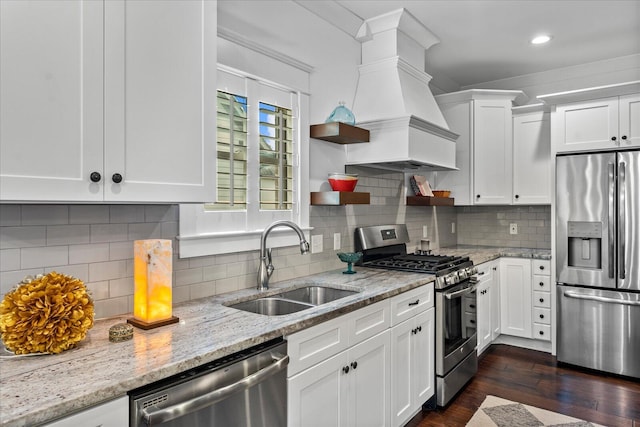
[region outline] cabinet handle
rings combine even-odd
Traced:
[[[497,267],[493,267],[493,270],[496,271],[497,271]]]
[[[542,314],[539,315],[540,319],[544,319],[544,315]]]
[[[611,139],[612,141],[616,141],[617,140],[616,136],[612,136]]]
[[[351,363],[352,370],[353,369],[355,370],[357,367],[358,366],[357,361],[355,361]]]
[[[476,198],[480,198],[481,197],[479,193],[478,195],[477,193]]]
[[[484,270],[483,272],[476,273],[479,275],[477,276],[481,276],[485,274]]]
[[[117,184],[122,182],[123,178],[121,174],[117,173],[114,173],[112,176],[112,181]]]
[[[101,179],[101,174],[98,172],[92,172],[90,175],[90,180],[95,183],[99,182]]]
[[[349,370],[350,370],[349,366],[344,366],[342,369],[344,373],[344,374],[348,374]]]
[[[417,330],[416,329],[412,329],[411,332],[414,336],[417,332]]]
[[[469,307],[471,308],[475,308],[477,307],[473,304],[470,304]]]
[[[421,332],[422,328],[421,326],[418,326],[417,330],[419,331],[417,332]]]
[[[621,136],[622,141],[623,140],[627,140],[627,136],[626,135],[622,135],[624,136]]]
[[[414,302],[410,303],[407,304],[410,306],[414,306],[419,304],[419,299]]]
[[[544,266],[542,265],[540,265],[539,268],[541,271],[544,270]]]
[[[539,335],[544,335],[544,332],[543,331],[539,331]]]
[[[540,287],[544,287],[544,282],[540,282],[539,285]]]
[[[470,323],[473,324],[477,323],[474,321],[476,320],[471,319],[470,318]]]
[[[540,298],[539,300],[541,304],[542,303],[544,302],[544,298]]]
[[[519,199],[519,195],[517,193],[515,196],[516,199]]]

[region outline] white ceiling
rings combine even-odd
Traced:
[[[297,2],[353,36],[363,20],[404,7],[442,41],[428,50],[426,56],[426,71],[436,78],[448,78],[461,87],[480,83],[575,65],[582,64],[640,53],[640,0],[402,0],[298,0]],[[530,45],[529,40],[540,32],[554,36],[549,44],[541,46]]]

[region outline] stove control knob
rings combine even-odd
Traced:
[[[445,277],[445,282],[450,285],[458,283],[458,277],[456,273],[454,272],[455,273],[451,273]]]
[[[468,278],[469,277],[469,273],[468,269],[463,269],[458,272],[458,275],[460,280],[464,280]]]

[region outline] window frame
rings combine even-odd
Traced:
[[[182,258],[259,250],[261,232],[273,221],[284,219],[292,221],[299,225],[309,239],[309,206],[310,200],[308,172],[309,168],[309,95],[298,89],[268,80],[218,63],[217,90],[248,97],[250,127],[254,121],[259,122],[258,102],[290,108],[277,100],[285,92],[289,93],[294,119],[294,163],[293,209],[284,211],[259,209],[259,184],[255,186],[248,180],[247,210],[230,210],[208,211],[204,209],[204,204],[181,204],[179,224],[179,257]],[[296,245],[300,242],[296,236],[283,230],[276,229],[268,242],[271,248]],[[248,174],[257,174],[259,183],[259,156],[249,155]],[[245,93],[237,93],[241,80],[244,84]],[[236,80],[228,79],[224,75],[235,76]],[[252,93],[260,93],[260,97],[253,97]],[[217,200],[214,193],[211,200]],[[269,87],[273,91],[269,97]]]

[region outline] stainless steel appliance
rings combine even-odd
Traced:
[[[562,362],[632,377],[640,378],[640,150],[563,155],[557,156],[556,219],[556,267],[558,302],[557,359]]]
[[[130,392],[130,426],[196,427],[213,426],[239,426],[263,427],[286,426],[287,422],[286,367],[289,361],[286,341],[280,338],[186,372]]]
[[[355,234],[355,250],[363,253],[360,264],[366,267],[424,273],[435,275],[435,296],[436,338],[435,349],[436,371],[436,403],[440,406],[446,405],[477,372],[476,297],[477,269],[467,257],[458,257],[442,255],[434,255],[429,251],[419,251],[413,254],[407,254],[406,245],[410,240],[405,224],[356,228]]]

